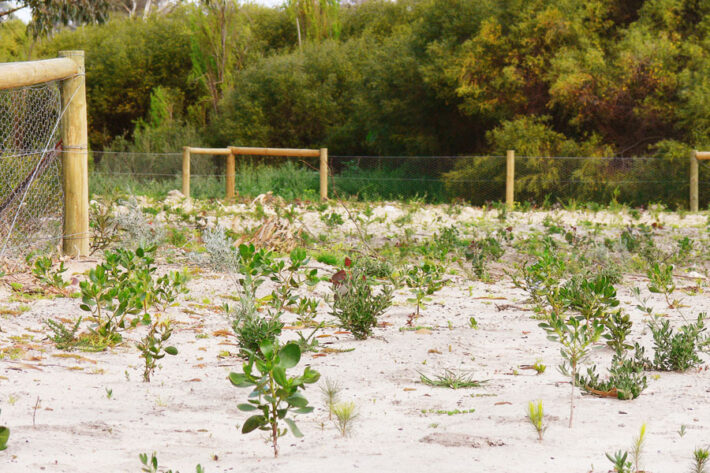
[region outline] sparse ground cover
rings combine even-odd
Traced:
[[[6,268],[0,288],[0,424],[10,429],[8,448],[0,454],[3,472],[48,471],[194,471],[199,463],[204,471],[498,471],[595,472],[618,471],[702,471],[710,442],[710,381],[705,313],[710,313],[710,221],[707,213],[682,215],[654,207],[642,211],[618,207],[594,211],[561,208],[544,211],[411,203],[287,202],[269,195],[234,204],[185,200],[175,192],[162,202],[142,198],[93,204],[94,251],[89,259],[62,262],[31,256],[24,267]]]

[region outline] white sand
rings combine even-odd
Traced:
[[[356,348],[352,352],[316,357],[306,353],[298,369],[308,364],[343,386],[341,398],[356,402],[360,414],[350,438],[341,438],[330,421],[317,384],[303,392],[317,410],[296,419],[305,437],[299,440],[290,435],[280,439],[281,455],[275,460],[264,433],[240,434],[240,426],[248,416],[235,408],[248,395],[248,389],[237,389],[228,382],[227,374],[240,368],[234,336],[212,335],[220,329],[232,333],[227,320],[213,307],[232,291],[229,278],[205,273],[191,281],[189,298],[167,312],[179,324],[171,341],[181,350],[178,356],[165,358],[149,384],[141,381],[142,361],[132,343],[143,335],[144,327],[127,333],[123,345],[102,353],[73,352],[80,358],[63,358],[47,338],[43,318],[74,318],[82,313],[75,299],[40,300],[29,304],[30,310],[20,315],[4,315],[0,320],[0,347],[6,354],[0,365],[0,423],[11,427],[10,447],[0,454],[0,472],[139,472],[138,453],[156,451],[163,467],[190,473],[198,462],[209,472],[377,472],[606,472],[612,468],[604,453],[628,448],[643,422],[649,424],[643,464],[651,472],[688,472],[693,448],[710,444],[710,374],[705,367],[685,373],[649,373],[649,386],[636,401],[624,401],[583,396],[576,390],[575,424],[568,429],[570,384],[555,368],[561,361],[558,346],[548,341],[524,304],[525,295],[505,278],[494,284],[467,281],[456,275],[423,311],[419,324],[435,327],[430,333],[401,332],[411,308],[407,290],[398,291],[395,305],[381,318],[388,326],[375,330],[375,337],[362,342],[327,328],[320,344],[333,348]],[[429,387],[419,382],[419,371],[432,376],[446,368],[468,371],[477,379],[488,380],[484,387],[458,390]],[[440,208],[417,213],[413,221],[425,234],[456,221],[493,218],[495,214],[469,208],[453,219]],[[634,322],[633,339],[650,346],[650,336],[629,289],[637,285],[649,297],[644,279],[630,275],[619,290],[620,301]],[[543,399],[549,425],[542,443],[524,416],[528,401]],[[555,214],[568,224],[586,219],[623,224],[632,220],[605,212],[595,215],[560,211]],[[688,316],[710,310],[707,279],[703,281],[705,293],[682,295]],[[683,227],[702,226],[708,217],[661,215],[667,225]],[[515,215],[516,230],[541,224],[544,212]],[[651,295],[651,304],[660,312],[668,312],[675,325],[683,321],[677,313],[667,309],[661,295]],[[373,224],[369,231],[381,238],[402,232],[394,225]],[[549,367],[541,376],[518,367],[539,359]],[[591,359],[605,366],[611,358],[611,349],[599,346]],[[314,234],[327,231],[315,214],[303,219]],[[0,307],[17,308],[21,304],[7,302],[12,292],[5,284],[0,289]],[[422,410],[472,409],[476,412],[456,415],[424,414]],[[479,330],[468,328],[470,316],[477,318]],[[331,320],[323,303],[318,318]],[[11,359],[11,349],[19,347],[19,359]],[[322,294],[329,290],[324,282],[315,289]],[[287,330],[283,339],[296,337],[292,330]],[[681,439],[680,425],[686,425],[687,433]],[[378,210],[374,216],[397,212]],[[72,272],[87,267],[72,265]],[[220,357],[225,350],[233,356]],[[201,303],[207,297],[213,305]]]

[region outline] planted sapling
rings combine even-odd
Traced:
[[[449,369],[445,369],[442,375],[435,375],[434,379],[430,378],[422,373],[420,373],[420,381],[424,384],[436,387],[447,387],[453,389],[479,387],[487,381],[477,380],[473,379],[471,375],[460,372],[455,372]]]
[[[710,460],[710,450],[706,448],[695,448],[693,455],[693,462],[691,472],[694,473],[708,473],[707,467]]]
[[[144,367],[143,378],[145,382],[150,382],[150,378],[152,374],[157,366],[157,361],[161,359],[166,355],[177,355],[178,351],[174,346],[164,346],[172,334],[172,328],[169,320],[157,321],[152,324],[148,333],[136,346],[141,352],[141,357],[144,358],[145,365]]]
[[[418,319],[423,302],[430,296],[439,290],[448,282],[441,277],[444,270],[442,266],[432,263],[424,262],[420,265],[414,266],[409,269],[405,276],[405,282],[415,297],[407,300],[416,303],[416,310],[414,318]]]
[[[339,320],[339,324],[343,329],[348,330],[358,339],[365,339],[372,334],[372,328],[377,325],[377,317],[381,314],[392,304],[392,287],[385,285],[379,294],[374,294],[372,289],[363,270],[354,267],[351,272],[343,271],[337,273],[331,279],[334,291],[332,309],[332,314]]]
[[[583,324],[584,316],[569,316],[566,320],[554,310],[549,316],[547,321],[538,325],[548,333],[548,339],[558,342],[562,345],[561,352],[564,362],[559,368],[562,373],[569,376],[571,384],[570,403],[570,414],[569,427],[572,428],[574,408],[574,392],[579,364],[585,361],[589,355],[591,345],[598,341],[603,331],[603,325],[596,320]]]
[[[290,428],[292,433],[297,437],[303,436],[294,421],[287,417],[290,411],[299,414],[306,414],[313,411],[313,407],[308,406],[308,400],[298,391],[305,389],[306,385],[317,382],[320,376],[318,372],[307,366],[301,376],[287,377],[286,370],[294,367],[300,362],[301,352],[299,346],[292,343],[280,347],[277,341],[263,341],[259,347],[260,357],[251,352],[249,362],[243,364],[243,373],[230,373],[229,380],[235,387],[252,387],[248,401],[237,406],[241,411],[248,412],[261,411],[247,419],[242,428],[242,433],[248,433],[257,429],[270,432],[275,457],[278,456],[278,438],[286,434],[288,429],[280,429],[279,423],[282,419]]]

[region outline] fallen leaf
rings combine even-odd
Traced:
[[[429,348],[428,353],[433,354],[442,354],[439,350],[435,349],[430,349]]]
[[[420,334],[430,334],[432,333],[431,330],[424,328],[423,328],[416,330],[415,333]]]
[[[499,406],[497,405],[512,405],[512,403],[507,401],[499,401],[501,402],[497,402],[493,405]]]
[[[406,392],[412,391],[416,391],[416,388],[404,388],[403,391],[408,391]]]

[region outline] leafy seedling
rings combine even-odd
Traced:
[[[358,416],[357,408],[354,402],[341,402],[333,406],[332,411],[335,416],[334,423],[341,436],[345,437],[350,435],[352,432],[354,422]]]
[[[173,346],[165,346],[172,333],[172,328],[169,320],[164,320],[153,323],[148,333],[136,346],[140,351],[145,363],[143,375],[144,382],[150,382],[150,378],[157,366],[157,361],[168,355],[174,356],[178,354],[178,350]]]
[[[287,417],[290,410],[299,415],[313,412],[313,407],[308,406],[308,401],[298,389],[304,390],[306,385],[317,382],[321,374],[307,366],[301,376],[287,377],[286,370],[295,367],[300,361],[301,351],[298,345],[291,343],[279,348],[278,341],[266,341],[260,344],[260,357],[252,353],[248,362],[243,364],[243,373],[230,373],[229,380],[235,387],[252,387],[248,401],[237,406],[241,411],[248,412],[261,411],[246,419],[241,432],[245,434],[255,430],[270,431],[274,455],[278,457],[278,438],[286,434],[288,430],[279,428],[281,419],[290,427],[292,433],[297,437],[302,437],[302,434],[292,419]]]
[[[570,412],[569,427],[572,428],[574,408],[574,392],[579,364],[586,360],[589,355],[591,345],[598,341],[603,331],[603,325],[596,320],[583,324],[584,316],[569,316],[566,320],[555,311],[551,311],[547,321],[538,325],[548,333],[548,339],[558,342],[562,345],[560,351],[564,361],[559,367],[561,372],[570,377],[571,386],[570,401]]]

